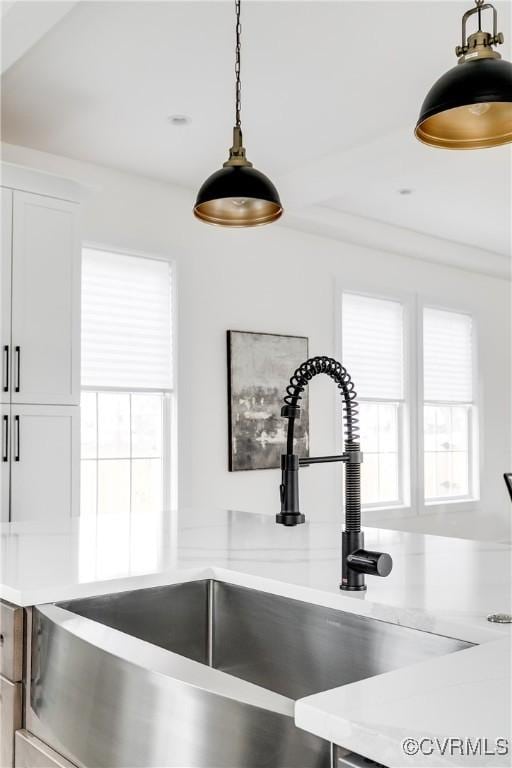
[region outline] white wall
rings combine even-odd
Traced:
[[[305,335],[310,338],[310,354],[335,354],[335,283],[359,284],[370,276],[383,290],[420,291],[449,305],[452,298],[474,309],[478,319],[481,384],[484,431],[481,437],[483,464],[481,513],[506,522],[510,517],[510,506],[500,474],[512,469],[510,450],[510,284],[504,280],[378,251],[278,226],[230,231],[205,226],[192,217],[193,194],[187,190],[20,147],[3,145],[3,161],[19,163],[76,179],[90,186],[84,205],[83,236],[88,243],[164,255],[177,261],[179,299],[178,318],[179,456],[179,506],[225,507],[275,513],[278,506],[279,472],[271,470],[234,473],[227,472],[226,329],[234,329]],[[302,507],[310,518],[342,517],[337,506],[341,474],[339,467],[323,466],[302,472]],[[335,395],[330,381],[317,379],[311,388],[311,444],[313,453],[335,451],[335,431],[340,428],[334,417]]]

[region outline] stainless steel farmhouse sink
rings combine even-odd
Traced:
[[[88,768],[289,768],[324,768],[330,765],[330,744],[295,727],[293,717],[295,699],[467,647],[468,643],[220,582],[208,580],[134,591],[37,607],[33,613],[30,705],[48,740],[53,738],[71,759]]]

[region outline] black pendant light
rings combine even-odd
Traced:
[[[235,0],[236,20],[236,44],[235,69],[236,93],[235,126],[233,130],[233,145],[229,151],[229,159],[224,163],[222,168],[211,175],[200,188],[194,208],[194,215],[207,223],[230,227],[247,227],[269,223],[278,219],[283,211],[277,190],[273,184],[264,174],[253,168],[252,164],[246,158],[242,137],[241,122],[240,37],[241,33],[240,14],[240,0]]]
[[[476,6],[465,13],[462,20],[462,45],[455,48],[459,63],[447,72],[432,86],[422,106],[415,133],[420,141],[433,146],[454,149],[470,149],[496,146],[512,142],[512,64],[502,59],[500,54],[491,47],[503,43],[503,34],[497,32],[497,12],[493,5],[482,0],[475,0]],[[482,12],[486,9],[493,9],[493,34],[482,31]],[[467,19],[474,14],[478,14],[478,31],[466,37]]]

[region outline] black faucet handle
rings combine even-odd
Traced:
[[[365,575],[371,575],[383,577],[388,576],[392,569],[392,557],[386,553],[364,550],[364,532],[350,530],[342,532],[342,575],[340,587],[342,590],[357,591],[362,591],[366,590]]]
[[[369,551],[360,549],[348,555],[347,560],[349,568],[359,573],[384,577],[388,576],[392,569],[393,563],[390,554],[373,551]]]

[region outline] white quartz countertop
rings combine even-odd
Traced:
[[[483,645],[302,699],[295,705],[298,726],[389,766],[512,766],[512,756],[463,757],[444,754],[405,756],[400,743],[407,737],[504,737],[511,740],[510,626],[488,623],[487,614],[512,611],[511,547],[507,544],[439,537],[370,528],[366,529],[365,547],[390,553],[395,564],[391,575],[385,579],[367,577],[368,592],[354,593],[339,591],[341,523],[317,522],[291,528],[278,527],[270,516],[219,510],[183,510],[178,513],[148,513],[128,519],[111,516],[75,519],[64,525],[0,524],[0,598],[25,606],[209,577],[452,637]]]
[[[299,700],[296,704],[295,721],[299,727],[388,766],[429,766],[439,768],[446,766],[500,768],[511,765],[511,705],[510,698],[511,648],[508,639],[502,639],[430,660]],[[477,750],[477,754],[467,754],[470,748]],[[508,750],[503,748],[506,739]]]

